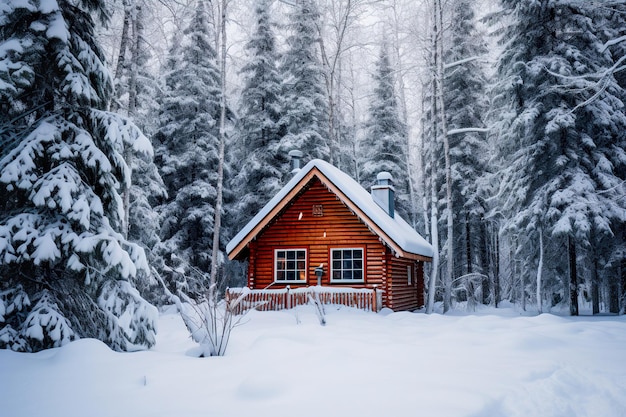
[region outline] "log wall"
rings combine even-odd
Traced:
[[[248,287],[252,289],[280,289],[288,285],[293,288],[317,285],[315,270],[320,264],[324,265],[324,274],[321,284],[325,286],[363,288],[378,288],[383,290],[383,305],[399,310],[414,309],[420,306],[419,298],[423,298],[423,294],[409,295],[410,291],[418,291],[417,283],[410,288],[406,284],[406,264],[415,265],[414,283],[422,282],[422,277],[418,274],[416,262],[392,257],[389,250],[372,231],[315,177],[280,215],[249,244]],[[337,248],[363,248],[365,271],[365,278],[363,283],[346,283],[330,282],[330,251]],[[276,249],[307,249],[307,264],[306,281],[302,283],[287,282],[279,283],[274,281],[274,254]],[[402,281],[402,268],[404,268],[404,281]]]

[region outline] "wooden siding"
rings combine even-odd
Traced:
[[[397,311],[402,310],[414,310],[424,306],[423,262],[400,258],[390,258],[391,270],[391,278],[388,283],[387,290],[389,297],[387,301],[387,306]],[[408,283],[408,273],[407,268],[411,268],[412,274],[412,282],[410,286]]]
[[[249,245],[249,262],[248,285],[252,289],[283,288],[286,284],[294,287],[318,284],[314,269],[324,263],[324,274],[321,285],[360,287],[382,286],[382,265],[380,261],[386,252],[385,247],[373,233],[332,193],[326,189],[319,180],[313,179],[285,210]],[[334,248],[363,248],[366,270],[364,283],[330,283],[330,251]],[[308,262],[306,283],[274,283],[274,250],[285,248],[302,248],[307,250]],[[323,216],[313,216],[313,205],[322,205]]]

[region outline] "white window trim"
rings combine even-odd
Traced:
[[[366,272],[365,251],[364,247],[330,247],[330,283],[364,283],[365,281]],[[361,250],[362,259],[361,257],[362,265],[361,269],[363,279],[353,279],[349,280],[345,279],[333,279],[334,272],[333,263],[333,250]]]
[[[274,270],[274,283],[306,283],[308,274],[308,252],[306,248],[279,248],[274,250],[273,268]],[[305,259],[304,278],[303,280],[278,280],[277,277],[278,268],[277,267],[277,252],[284,251],[286,252],[291,251],[304,251],[305,255]]]

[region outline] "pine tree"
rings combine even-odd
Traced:
[[[375,184],[377,174],[383,171],[389,172],[393,176],[396,200],[395,206],[398,213],[405,218],[410,218],[410,206],[408,184],[408,172],[406,163],[408,159],[406,154],[408,135],[407,128],[401,121],[394,89],[393,70],[390,63],[386,44],[381,49],[374,76],[375,87],[373,97],[370,103],[364,138],[360,144],[361,170],[359,177],[362,185],[367,189]]]
[[[464,0],[454,3],[450,8],[450,18],[451,24],[446,42],[448,46],[444,58],[447,68],[444,81],[444,96],[448,133],[450,140],[450,155],[452,167],[452,203],[455,216],[454,230],[455,242],[455,276],[477,272],[484,273],[487,266],[483,254],[476,250],[484,246],[480,236],[485,236],[482,229],[485,225],[483,219],[486,208],[480,196],[479,189],[480,178],[485,174],[488,155],[488,149],[486,141],[484,116],[487,112],[486,88],[487,80],[481,61],[487,51],[485,43],[476,29],[476,20],[473,8],[474,1]],[[488,287],[483,288],[484,297],[488,294]],[[475,270],[475,265],[479,265],[479,271]]]
[[[148,67],[151,56],[150,48],[144,33],[145,18],[144,9],[145,5],[142,0],[137,0],[129,3],[126,13],[130,15],[130,28],[128,32],[129,42],[125,42],[130,53],[119,54],[125,61],[117,64],[121,71],[116,81],[116,88],[125,92],[126,101],[118,103],[131,120],[150,138],[154,135],[156,127],[153,121],[158,113],[158,104],[156,100],[158,88],[155,78]],[[151,156],[147,155],[130,156],[130,161],[132,185],[129,191],[128,207],[128,239],[144,247],[149,263],[154,266],[160,264],[160,260],[153,250],[160,241],[160,219],[154,207],[158,204],[158,200],[167,197],[165,187]],[[140,292],[152,302],[158,302],[161,295],[160,286],[151,276],[142,274],[135,283]]]
[[[283,84],[284,110],[280,123],[285,126],[286,133],[281,140],[280,147],[280,152],[287,155],[289,151],[296,149],[303,152],[305,160],[316,158],[328,161],[330,152],[328,140],[328,103],[324,87],[323,70],[320,60],[318,48],[320,15],[314,0],[303,0],[294,6],[292,12],[289,16],[291,32],[287,39],[287,50],[283,56],[281,69]],[[287,162],[282,170],[288,173]]]
[[[140,247],[127,241],[121,233],[123,226],[122,192],[129,187],[130,173],[122,155],[125,148],[151,153],[150,143],[129,120],[107,111],[112,95],[112,82],[94,34],[93,14],[106,20],[107,12],[103,1],[75,1],[59,0],[55,2],[12,2],[0,8],[0,110],[0,123],[3,141],[0,154],[0,304],[11,306],[0,324],[0,347],[29,351],[61,345],[77,337],[96,337],[118,350],[134,350],[152,346],[155,342],[156,309],[141,298],[130,283],[139,271],[149,271],[145,255]]]
[[[160,243],[157,251],[169,267],[171,284],[197,297],[206,290],[208,284],[200,275],[190,272],[195,268],[204,274],[210,271],[216,192],[218,153],[220,83],[219,72],[216,66],[217,55],[212,42],[204,2],[200,1],[197,5],[196,14],[183,35],[179,47],[175,46],[170,53],[169,71],[165,75],[167,92],[161,107],[160,118],[160,128],[156,136],[158,143],[155,160],[167,189],[168,199],[158,208],[162,218]]]
[[[242,90],[237,132],[240,161],[237,174],[231,183],[231,188],[237,192],[236,203],[231,210],[235,217],[235,223],[241,227],[265,205],[281,188],[288,156],[279,149],[280,140],[284,132],[280,122],[282,108],[280,79],[277,67],[277,53],[270,15],[271,0],[263,0],[258,2],[255,8],[257,26],[255,32],[246,45],[250,58],[241,70],[244,86]]]
[[[599,73],[612,66],[613,60],[602,48],[602,42],[592,19],[595,9],[585,2],[549,1],[518,1],[506,0],[501,3],[515,20],[502,34],[506,45],[498,67],[499,82],[495,91],[495,106],[503,110],[497,124],[500,139],[499,157],[502,162],[500,196],[511,234],[534,237],[520,243],[526,259],[534,260],[534,264],[526,264],[522,268],[555,273],[569,270],[569,278],[564,289],[564,298],[570,300],[570,314],[578,315],[578,278],[594,268],[588,257],[581,258],[581,251],[594,246],[600,236],[612,235],[611,225],[613,221],[623,221],[625,210],[621,194],[623,177],[619,177],[626,162],[624,135],[626,123],[621,96],[623,92],[612,75],[607,77],[601,90],[584,76],[590,73]],[[537,299],[546,299],[539,294],[545,280],[537,273]],[[557,264],[545,269],[539,261],[551,258]],[[557,255],[566,245],[568,257]],[[546,257],[539,253],[541,248],[546,252]]]

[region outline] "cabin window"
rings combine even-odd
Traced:
[[[343,248],[339,249],[331,249],[331,282],[364,282],[364,268],[363,249],[359,248]]]
[[[277,249],[275,252],[275,282],[306,282],[306,249]]]
[[[407,268],[407,284],[410,286],[414,285],[413,284],[413,269],[411,265],[408,265]]]

